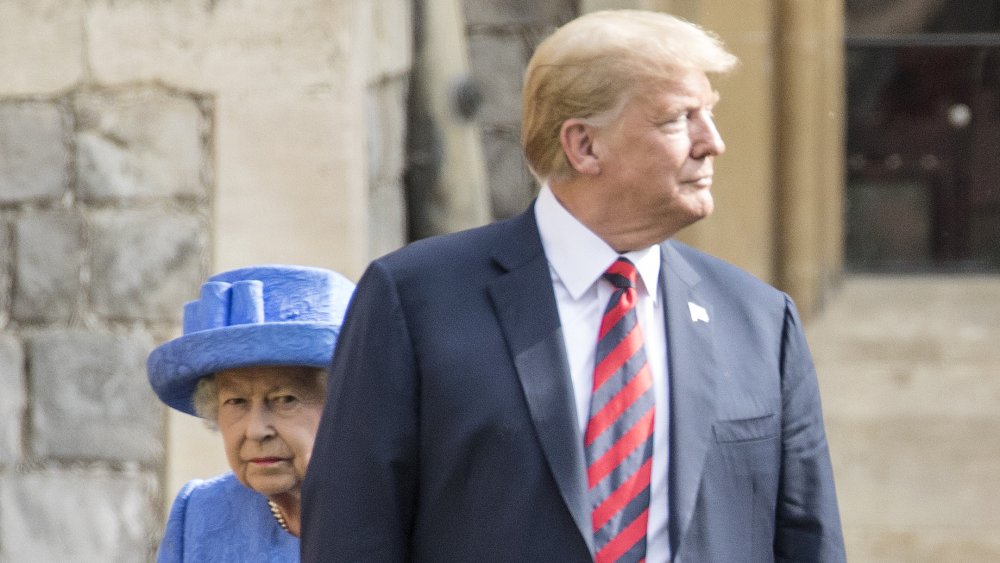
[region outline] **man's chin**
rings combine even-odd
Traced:
[[[706,189],[692,195],[689,204],[693,221],[692,222],[708,217],[714,210],[714,201],[710,192]]]

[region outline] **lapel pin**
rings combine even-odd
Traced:
[[[708,313],[706,309],[692,302],[688,302],[690,312],[692,321],[693,322],[704,321],[702,322],[709,323],[709,318]]]

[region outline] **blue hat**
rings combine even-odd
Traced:
[[[252,366],[296,365],[323,368],[328,366],[355,285],[339,273],[319,268],[281,265],[263,265],[233,270],[213,275],[202,285],[199,300],[187,303],[184,308],[183,335],[154,349],[147,360],[148,378],[155,392],[169,407],[195,415],[192,398],[198,379],[222,370]]]

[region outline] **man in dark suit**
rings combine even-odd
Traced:
[[[303,490],[303,561],[480,562],[682,561],[686,562],[843,561],[844,552],[816,379],[797,313],[789,297],[734,267],[669,239],[675,232],[711,213],[713,161],[725,148],[710,113],[718,98],[706,76],[730,70],[736,61],[713,35],[666,14],[617,10],[586,15],[560,28],[537,48],[525,74],[523,140],[527,160],[543,187],[531,208],[515,219],[460,233],[424,240],[373,262],[359,282],[333,362],[330,391]]]

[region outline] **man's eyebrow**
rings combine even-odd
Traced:
[[[674,104],[671,104],[670,111],[683,111],[689,108],[704,106],[711,107],[715,106],[720,101],[721,97],[720,93],[716,90],[712,90],[707,100],[707,103],[703,103],[701,98],[693,95],[684,97],[678,102]]]

